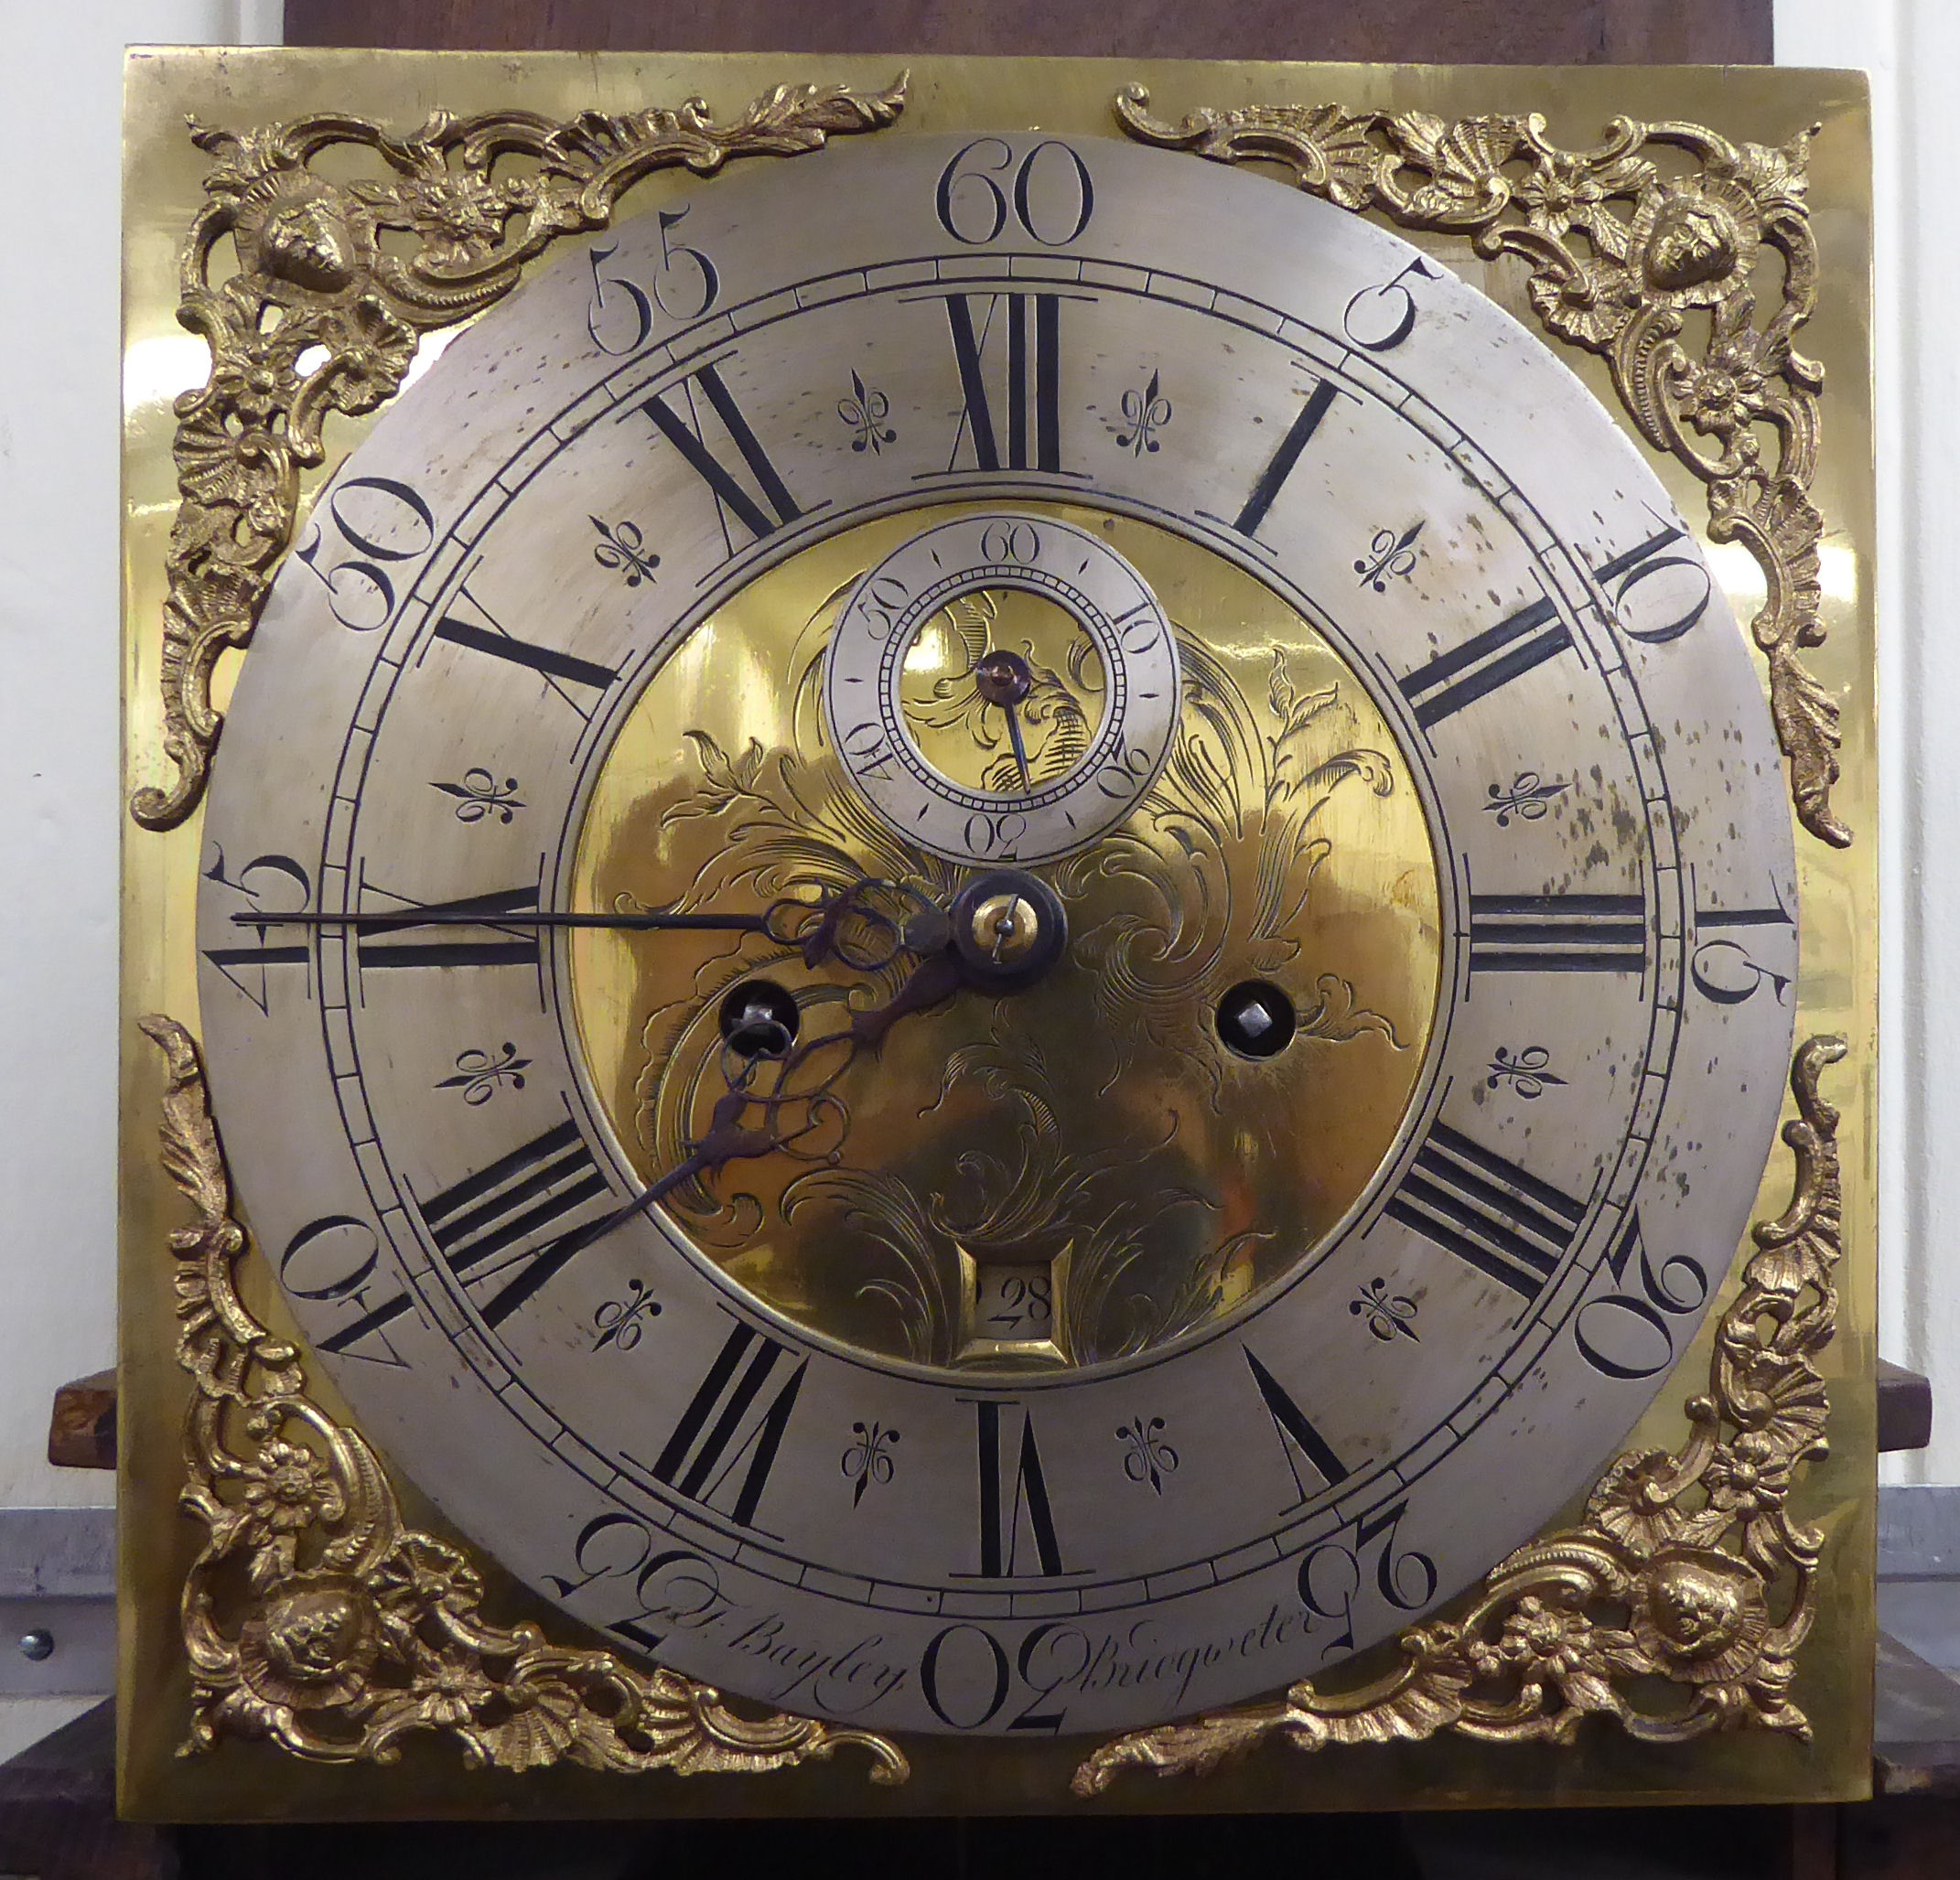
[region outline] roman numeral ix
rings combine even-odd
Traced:
[[[1535,1301],[1573,1243],[1586,1205],[1438,1122],[1384,1212],[1529,1300]]]

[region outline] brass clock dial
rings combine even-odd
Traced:
[[[1567,371],[1513,322],[1395,238],[1264,180],[1106,140],[1007,136],[864,145],[728,177],[540,276],[457,341],[323,490],[240,681],[211,789],[199,944],[211,1088],[244,1208],[313,1344],[392,1458],[516,1574],[618,1641],[735,1693],[886,1731],[1106,1733],[1230,1703],[1327,1669],[1445,1598],[1531,1534],[1608,1455],[1684,1350],[1727,1271],[1777,1118],[1795,961],[1793,862],[1772,733],[1741,638],[1662,488]]]

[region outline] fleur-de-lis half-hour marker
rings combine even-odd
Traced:
[[[1549,1070],[1549,1050],[1542,1045],[1533,1045],[1514,1053],[1503,1047],[1497,1047],[1490,1066],[1486,1087],[1493,1091],[1508,1080],[1521,1099],[1531,1101],[1543,1094],[1548,1087],[1562,1087],[1567,1080]]]
[[[460,782],[432,781],[431,788],[458,800],[455,813],[457,820],[469,825],[494,815],[508,826],[516,811],[527,806],[515,795],[519,786],[516,778],[506,778],[500,785],[491,771],[479,766],[467,770]]]
[[[1538,822],[1547,814],[1551,802],[1571,787],[1566,782],[1545,783],[1535,770],[1517,773],[1508,790],[1495,782],[1487,786],[1488,800],[1481,807],[1495,814],[1498,827],[1508,827],[1513,817],[1525,822]]]
[[[662,558],[658,554],[645,549],[643,533],[637,524],[626,520],[610,526],[594,514],[587,517],[603,540],[594,549],[594,558],[601,566],[620,572],[629,589],[639,586],[643,580],[651,580]]]
[[[1416,1301],[1406,1296],[1388,1294],[1386,1280],[1379,1276],[1359,1290],[1359,1295],[1349,1304],[1352,1316],[1366,1316],[1369,1332],[1382,1342],[1392,1342],[1398,1335],[1420,1342],[1412,1327],[1418,1308]]]
[[[1159,392],[1159,373],[1153,371],[1146,387],[1140,392],[1133,389],[1123,393],[1122,403],[1123,417],[1130,429],[1117,434],[1115,440],[1119,447],[1129,449],[1135,456],[1159,451],[1160,443],[1154,434],[1172,419],[1172,403]]]
[[[456,1074],[438,1080],[436,1090],[460,1090],[465,1102],[474,1108],[486,1103],[505,1082],[518,1091],[524,1088],[523,1071],[532,1060],[517,1056],[513,1043],[505,1042],[496,1058],[484,1049],[466,1049],[456,1058]]]
[[[1139,1484],[1147,1482],[1159,1497],[1163,1491],[1163,1477],[1179,1468],[1179,1455],[1162,1435],[1167,1424],[1162,1417],[1135,1418],[1132,1423],[1118,1427],[1115,1436],[1127,1445],[1124,1462],[1125,1477]]]
[[[641,1340],[643,1321],[660,1314],[662,1306],[647,1293],[642,1282],[633,1277],[629,1282],[627,1296],[602,1304],[595,1313],[593,1324],[596,1336],[593,1349],[601,1349],[610,1345],[621,1352],[631,1350]]]
[[[895,1459],[891,1452],[901,1437],[898,1430],[875,1422],[868,1425],[855,1422],[852,1427],[857,1440],[845,1450],[840,1463],[843,1475],[854,1482],[852,1503],[855,1509],[872,1483],[888,1484],[895,1474]]]
[[[896,442],[896,431],[885,424],[889,409],[888,398],[875,388],[867,388],[856,371],[851,371],[852,396],[840,401],[836,408],[840,419],[856,432],[851,446],[853,451],[880,453],[884,445]]]
[[[1361,579],[1360,585],[1383,594],[1390,578],[1411,575],[1416,564],[1416,544],[1425,524],[1419,520],[1398,536],[1393,529],[1383,528],[1373,537],[1368,556],[1355,560],[1352,567]]]

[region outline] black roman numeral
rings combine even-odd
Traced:
[[[710,361],[679,382],[677,389],[685,413],[669,402],[673,391],[649,396],[639,407],[708,486],[716,500],[727,551],[731,557],[737,551],[727,521],[731,512],[757,542],[781,526],[796,521],[802,513],[718,372],[717,363]],[[696,387],[719,421],[755,486],[752,491],[707,443],[695,397]]]
[[[975,1400],[976,1417],[980,1578],[1020,1577],[1019,1545],[1024,1526],[1032,1545],[1040,1575],[1058,1576],[1070,1571],[1063,1565],[1030,1410],[996,1401]],[[1004,1494],[1001,1410],[1021,1408],[1023,1420],[1017,1457],[1013,1464],[1011,1487]]]
[[[1427,729],[1573,646],[1570,631],[1550,596],[1543,596],[1452,650],[1405,675],[1399,683],[1419,725]]]
[[[1263,1402],[1271,1417],[1301,1503],[1340,1484],[1350,1472],[1323,1436],[1249,1348],[1242,1348]],[[1301,1478],[1297,1456],[1303,1459],[1320,1479],[1320,1486],[1310,1486]]]
[[[607,1193],[608,1186],[574,1123],[568,1119],[434,1197],[419,1201],[420,1212],[444,1260],[467,1286],[510,1275],[479,1308],[486,1323],[496,1327],[531,1299],[587,1241],[575,1230],[540,1245],[539,1237],[589,1200]]]
[[[467,583],[459,585],[455,597],[434,628],[436,639],[530,670],[536,674],[584,720],[588,722],[597,701],[567,688],[577,687],[602,694],[618,678],[617,669],[521,639],[508,631],[485,607],[468,592]]]
[[[1385,1213],[1533,1302],[1571,1246],[1586,1205],[1437,1122],[1405,1180],[1386,1206]]]
[[[500,933],[494,938],[456,938],[454,926],[434,926],[435,938],[408,940],[390,940],[387,936],[431,924],[422,917],[437,914],[482,913],[486,929],[495,929],[495,916],[537,909],[538,889],[532,886],[498,891],[447,902],[419,904],[399,916],[380,919],[365,915],[357,938],[357,961],[360,971],[452,966],[539,965],[541,942],[538,931]]]
[[[977,467],[985,472],[1005,469],[1061,471],[1059,295],[1010,292],[986,295],[950,295],[945,303],[964,405],[947,469],[954,469],[963,445],[970,435]],[[997,414],[989,392],[984,366],[986,346],[996,317],[1004,322],[1006,338],[1006,392]],[[975,301],[986,302],[976,328]]]
[[[403,1362],[386,1338],[385,1328],[410,1309],[411,1300],[405,1289],[380,1305],[371,1308],[318,1344],[322,1352],[401,1367]],[[378,1336],[385,1357],[352,1348],[370,1337]]]
[[[748,1325],[737,1323],[652,1468],[654,1477],[692,1499],[707,1506],[747,1457],[747,1465],[730,1512],[738,1525],[751,1526],[807,1370],[807,1358],[797,1364],[758,1414],[757,1402],[787,1348]]]
[[[1266,515],[1309,441],[1333,404],[1338,391],[1330,381],[1317,383],[1259,477],[1233,526],[1243,533],[1252,536]]]
[[[306,965],[310,960],[310,948],[305,940],[268,943],[267,935],[271,924],[259,929],[256,944],[205,949],[203,957],[264,1015],[269,1015],[270,990],[267,973],[269,968],[287,964]]]
[[[1472,894],[1470,897],[1470,968],[1471,972],[1642,972],[1645,957],[1645,905],[1642,896],[1574,895],[1495,896]]]

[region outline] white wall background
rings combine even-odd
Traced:
[[[42,1455],[49,1398],[58,1383],[113,1362],[116,1023],[118,224],[120,58],[124,42],[276,42],[280,0],[0,0],[5,109],[0,112],[0,172],[18,184],[58,180],[70,213],[41,220],[0,270],[0,1506],[88,1504],[111,1499],[107,1476],[49,1469]],[[1882,704],[1886,730],[1886,1186],[1882,1348],[1934,1377],[1936,1446],[1892,1467],[1902,1478],[1960,1483],[1960,1255],[1949,1250],[1960,1211],[1960,880],[1938,840],[1960,791],[1960,744],[1937,733],[1960,704],[1960,642],[1943,639],[1941,608],[1959,582],[1960,360],[1946,338],[1960,291],[1960,220],[1933,160],[1960,78],[1960,5],[1936,0],[1776,0],[1780,62],[1869,68],[1878,122]]]

